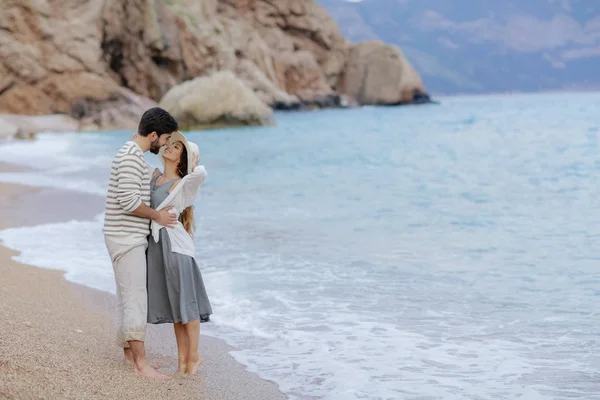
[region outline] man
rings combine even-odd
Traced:
[[[121,148],[113,159],[107,195],[104,228],[105,241],[113,266],[116,284],[117,302],[117,341],[124,350],[125,361],[134,366],[136,370],[144,375],[159,379],[169,379],[166,375],[161,374],[147,362],[144,345],[147,315],[146,260],[147,237],[150,232],[150,219],[164,226],[175,227],[177,217],[168,210],[157,211],[149,207],[151,171],[144,158],[144,153],[149,150],[156,155],[162,146],[166,144],[172,133],[179,129],[178,122],[166,111],[157,107],[146,110],[140,121],[137,134]]]

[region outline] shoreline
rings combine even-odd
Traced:
[[[2,140],[35,140],[38,134],[49,133],[72,132],[99,132],[107,130],[122,130],[133,131],[132,126],[93,127],[88,129],[80,129],[79,125],[80,121],[61,113],[37,115],[29,114],[0,114],[0,146]],[[600,93],[600,87],[593,87],[589,88],[562,88],[546,89],[535,91],[524,91],[514,90],[483,92],[456,92],[448,93],[444,92],[428,93],[429,101],[415,101],[406,103],[388,104],[341,105],[337,106],[311,107],[310,101],[304,106],[294,107],[274,106],[270,107],[274,113],[307,113],[331,110],[358,110],[364,107],[375,107],[390,108],[427,105],[439,105],[444,101],[451,99],[498,97],[504,98],[509,97],[523,96],[577,94],[583,95]],[[268,125],[222,124],[217,122],[204,125],[200,124],[198,129],[182,129],[182,131],[211,130],[264,126]]]
[[[20,263],[12,259],[20,253],[0,244],[0,272],[3,277],[0,287],[1,316],[4,323],[0,328],[0,398],[28,399],[33,398],[79,399],[96,398],[120,398],[139,399],[156,398],[183,399],[257,399],[266,400],[287,398],[278,389],[275,383],[264,380],[234,360],[229,353],[233,348],[220,339],[201,335],[200,351],[205,361],[195,377],[174,376],[170,381],[154,381],[137,374],[123,364],[121,351],[114,343],[115,295],[65,280],[63,271],[45,269]],[[90,220],[102,210],[97,208],[104,202],[100,197],[60,189],[42,188],[0,182],[0,230],[80,219]],[[147,343],[148,359],[159,364],[161,372],[172,374],[177,368],[176,346],[171,324],[149,325]],[[0,163],[0,172],[18,172],[27,170],[11,164]]]

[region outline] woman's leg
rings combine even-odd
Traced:
[[[188,337],[186,331],[186,329],[182,323],[174,323],[174,329],[177,343],[178,353],[178,372],[183,374],[185,371],[188,359],[189,348],[188,341]]]
[[[198,353],[199,340],[200,328],[200,320],[193,320],[184,325],[187,334],[188,346],[188,352],[187,361],[186,374],[190,375],[194,375],[197,371],[199,366],[203,360]]]

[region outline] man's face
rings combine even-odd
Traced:
[[[161,147],[167,144],[169,139],[171,136],[171,134],[164,134],[159,136],[155,131],[151,135],[152,142],[151,143],[150,151],[154,154],[158,154]]]
[[[161,147],[167,145],[172,134],[162,134],[164,135],[160,135],[159,139],[159,143]]]

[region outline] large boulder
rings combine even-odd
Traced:
[[[379,41],[366,41],[351,46],[346,67],[342,77],[339,90],[343,93],[357,100],[362,105],[387,105],[408,104],[426,97],[426,92],[419,75],[404,56],[400,49],[394,46],[385,44]]]
[[[171,113],[178,121],[183,130],[202,129],[225,126],[264,125],[274,125],[274,118],[272,109],[262,102],[255,93],[230,71],[221,71],[208,76],[196,78],[182,83],[169,90],[161,100],[159,105]]]

